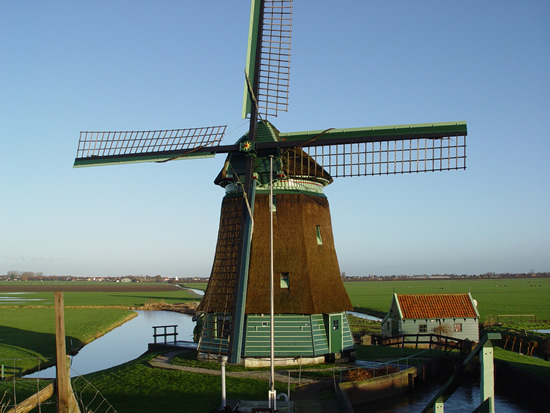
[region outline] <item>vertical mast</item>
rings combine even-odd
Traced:
[[[248,274],[253,223],[253,210],[255,191],[255,183],[253,179],[254,164],[255,158],[249,155],[246,159],[245,175],[243,181],[242,217],[239,244],[239,261],[237,267],[238,274],[233,307],[232,316],[230,351],[230,363],[240,363],[241,359]],[[261,52],[261,43],[264,0],[252,0],[251,11],[251,39],[249,39],[249,56],[254,57],[247,69],[246,88],[250,80],[253,95],[257,96],[258,92]],[[248,97],[248,101],[251,102],[250,113],[249,140],[254,144],[256,136],[258,116],[257,107],[250,95],[250,91],[246,90]],[[243,115],[246,110],[246,94],[245,96],[245,106],[243,110]],[[254,76],[248,79],[250,75]]]

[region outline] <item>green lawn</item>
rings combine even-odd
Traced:
[[[209,412],[218,407],[221,401],[221,378],[217,376],[206,375],[170,370],[151,368],[145,362],[156,355],[149,353],[138,359],[117,367],[100,372],[87,375],[86,379],[90,381],[116,409],[120,413],[149,412],[162,412],[166,413],[177,412]],[[266,400],[269,387],[268,382],[251,379],[227,377],[227,399]],[[276,383],[277,392],[287,392],[287,385]],[[92,392],[84,391],[85,397],[92,397]]]
[[[478,308],[482,323],[487,317],[508,314],[534,314],[538,320],[550,320],[550,306],[548,306],[548,297],[550,297],[550,278],[526,278],[524,279],[484,279],[401,281],[345,282],[345,286],[354,308],[373,314],[385,315],[389,310],[393,293],[404,294],[466,293],[471,292],[472,296],[478,303]]]

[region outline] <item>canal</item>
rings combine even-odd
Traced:
[[[195,324],[190,315],[167,311],[140,311],[136,317],[83,347],[71,360],[72,376],[86,374],[116,366],[135,359],[148,350],[148,343],[153,343],[153,326],[164,325],[177,325],[178,341],[192,341]],[[45,378],[55,377],[55,366],[25,377],[39,377]]]

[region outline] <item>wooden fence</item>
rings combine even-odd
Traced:
[[[518,314],[516,315],[497,315],[498,323],[505,322],[503,321],[516,322],[522,322],[526,320],[526,321],[531,322],[536,322],[536,316],[532,314]]]

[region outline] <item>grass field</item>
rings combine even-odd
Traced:
[[[353,306],[358,310],[375,315],[384,315],[389,311],[393,293],[404,294],[466,293],[471,292],[472,296],[478,303],[478,308],[482,323],[487,317],[508,314],[534,314],[538,320],[550,320],[550,307],[548,303],[550,295],[550,278],[523,278],[521,279],[487,279],[400,281],[345,282],[345,286]]]

